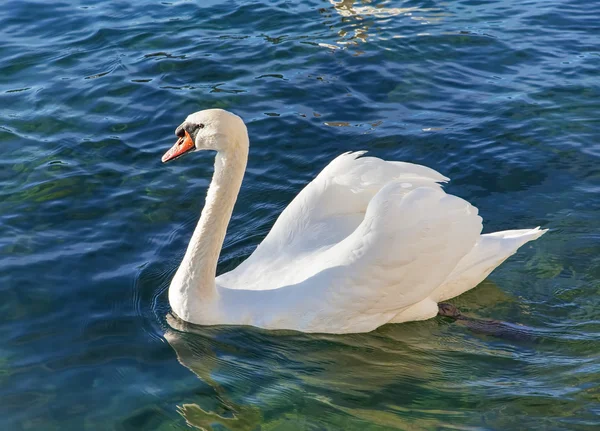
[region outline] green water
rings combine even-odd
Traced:
[[[527,1],[283,1],[62,1],[39,2],[7,0],[0,9],[0,296],[0,429],[5,430],[351,430],[594,430],[600,428],[600,3],[591,0]],[[164,166],[159,158],[174,141],[173,131],[190,112],[211,107],[228,108],[246,119],[252,143],[248,169],[224,246],[218,272],[232,269],[250,254],[291,199],[338,153],[367,149],[374,156],[429,165],[453,180],[445,189],[477,205],[484,220],[484,232],[541,225],[551,232],[520,250],[474,290],[452,301],[468,316],[519,324],[531,337],[494,337],[444,318],[383,327],[370,334],[336,336],[264,331],[250,328],[186,328],[170,317],[166,291],[200,212],[212,170],[212,155],[194,155]]]

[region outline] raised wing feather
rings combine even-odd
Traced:
[[[461,259],[473,248],[479,237],[482,227],[482,222],[475,207],[455,196],[448,195],[438,188],[421,187],[405,193],[401,183],[396,181],[386,185],[372,200],[361,225],[342,242],[328,252],[330,259],[323,256],[322,270],[328,267],[343,267],[345,276],[343,282],[319,287],[327,291],[322,294],[322,301],[346,312],[346,319],[335,316],[330,325],[342,325],[337,331],[344,332],[351,328],[363,331],[373,329],[391,320],[398,312],[427,298],[446,278]]]
[[[236,269],[217,278],[217,283],[224,287],[239,289],[266,290],[297,283],[313,275],[316,268],[315,263],[321,260],[323,253],[352,234],[363,221],[369,204],[375,195],[387,184],[393,181],[398,182],[398,194],[405,194],[418,187],[424,186],[439,189],[438,182],[449,181],[446,177],[427,167],[403,162],[390,162],[372,157],[360,157],[365,152],[344,153],[335,159],[310,183],[302,190],[278,218],[270,232],[250,257]]]

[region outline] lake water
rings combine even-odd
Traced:
[[[5,0],[0,11],[0,296],[0,429],[5,430],[273,430],[596,430],[600,422],[600,3],[592,0],[416,1],[173,1],[45,1]],[[247,121],[252,142],[248,168],[221,257],[220,272],[232,269],[250,254],[291,199],[338,153],[363,149],[378,157],[426,164],[453,179],[446,189],[479,207],[486,231],[539,226],[552,229],[541,239],[525,246],[475,289],[452,301],[468,316],[520,324],[530,337],[494,337],[444,318],[383,327],[373,333],[341,336],[276,333],[249,328],[184,328],[170,316],[166,290],[196,223],[212,171],[212,154],[193,155],[163,166],[159,157],[175,142],[174,130],[190,112],[211,107],[229,108]]]

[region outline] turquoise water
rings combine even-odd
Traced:
[[[600,426],[600,5],[593,0],[523,1],[295,1],[49,1],[6,0],[0,10],[0,296],[0,430],[266,430],[523,430],[594,430]],[[212,170],[212,154],[196,154],[163,166],[159,158],[174,141],[174,130],[190,112],[211,107],[231,109],[247,121],[252,142],[248,169],[221,257],[220,272],[232,269],[253,251],[287,203],[339,152],[364,149],[379,157],[427,164],[453,179],[446,189],[478,206],[485,221],[484,231],[542,226],[552,231],[511,257],[480,286],[453,301],[466,315],[518,324],[532,337],[494,337],[447,319],[385,326],[370,334],[337,336],[275,333],[249,328],[186,328],[170,317],[166,291],[201,209]]]

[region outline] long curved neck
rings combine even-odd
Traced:
[[[243,178],[246,166],[248,154],[248,142],[246,137],[246,142],[235,143],[230,149],[217,153],[215,160],[214,174],[206,198],[206,202],[197,225],[193,233],[184,257],[171,285],[171,289],[175,289],[180,296],[182,309],[173,311],[185,319],[184,315],[191,305],[188,301],[197,299],[202,302],[207,303],[216,298],[217,294],[215,285],[216,269],[218,260],[226,232]]]

